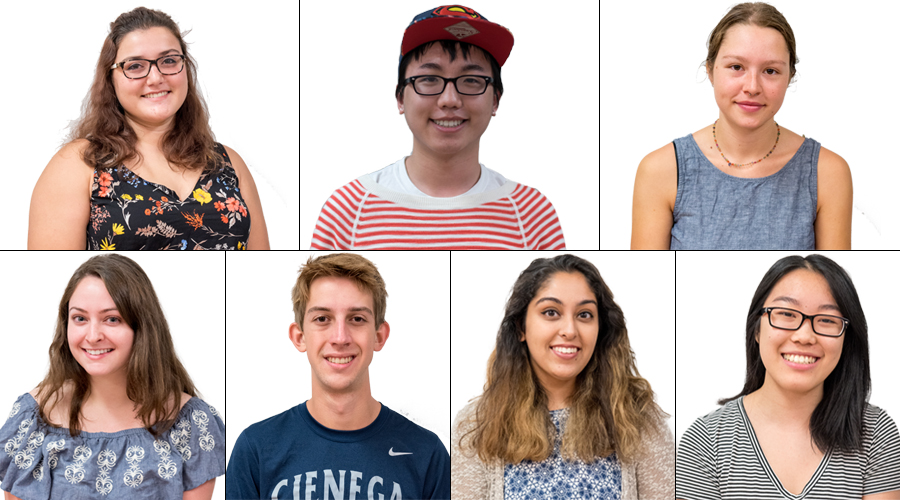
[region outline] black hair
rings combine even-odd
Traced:
[[[401,60],[398,70],[398,82],[395,92],[395,96],[398,100],[402,100],[405,87],[405,76],[406,70],[410,63],[413,59],[417,60],[421,58],[426,51],[436,42],[439,42],[444,52],[449,54],[451,62],[455,60],[457,56],[457,49],[459,49],[464,59],[468,60],[470,51],[476,49],[482,53],[490,63],[492,73],[494,93],[498,101],[502,95],[503,89],[500,66],[492,55],[480,47],[464,42],[452,40],[439,40],[426,43],[418,46],[404,55]]]
[[[814,410],[810,420],[811,437],[818,448],[824,452],[835,450],[853,453],[862,451],[863,419],[871,388],[868,347],[867,324],[858,294],[848,273],[831,259],[817,254],[812,254],[804,258],[796,255],[780,259],[766,272],[753,297],[746,322],[746,346],[747,364],[745,384],[740,394],[731,398],[723,398],[717,402],[721,405],[749,394],[763,386],[766,372],[760,356],[759,345],[756,340],[760,330],[761,309],[776,284],[787,274],[798,269],[806,269],[820,274],[826,281],[840,311],[849,321],[844,337],[841,359],[824,382],[823,398]]]

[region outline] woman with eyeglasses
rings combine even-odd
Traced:
[[[812,254],[806,257],[790,256],[777,261],[764,276],[753,297],[746,321],[747,368],[744,389],[736,396],[718,401],[723,407],[695,421],[680,440],[676,461],[676,499],[701,500],[727,498],[831,500],[900,500],[900,434],[894,421],[881,409],[867,403],[871,387],[866,319],[852,280],[843,268],[824,256]]]
[[[216,142],[209,124],[209,115],[197,81],[197,67],[175,22],[164,12],[139,7],[116,18],[102,46],[96,69],[94,81],[84,103],[82,115],[72,129],[68,142],[52,157],[33,190],[29,219],[28,248],[110,250],[145,249],[269,249],[268,236],[258,195],[251,173],[237,152]]]
[[[638,372],[628,338],[624,315],[594,264],[570,254],[550,258],[536,259],[522,272],[513,287],[490,359],[484,393],[460,411],[452,429],[451,450],[452,498],[465,500],[568,499],[609,499],[654,500],[673,497],[673,438],[649,383]]]
[[[49,370],[35,389],[18,397],[0,429],[0,486],[7,500],[134,499],[211,500],[216,478],[225,473],[225,426],[217,410],[200,399],[195,385],[176,353],[168,323],[149,277],[135,261],[118,254],[99,254],[87,260],[72,274],[59,303],[55,332],[49,348]],[[30,356],[39,363],[38,353],[15,353]]]

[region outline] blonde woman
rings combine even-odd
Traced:
[[[631,249],[783,249],[800,250],[823,249],[850,249],[852,190],[851,172],[846,161],[814,140],[791,131],[774,120],[796,73],[797,51],[794,33],[784,16],[772,6],[761,2],[736,4],[710,33],[705,65],[719,111],[716,121],[647,155],[638,166],[634,189]]]
[[[519,277],[512,290],[489,362],[484,394],[462,409],[452,427],[452,498],[457,499],[596,498],[658,499],[674,497],[674,441],[648,382],[637,373],[622,312],[594,265],[573,255],[562,255],[549,259],[536,259]]]
[[[7,500],[33,500],[85,498],[126,499],[138,498],[210,500],[217,477],[225,472],[224,424],[215,409],[200,399],[194,384],[176,354],[166,319],[149,278],[135,262],[119,254],[96,256],[82,264],[71,277],[60,301],[55,334],[50,347],[49,371],[37,388],[18,397],[0,431],[0,486]]]

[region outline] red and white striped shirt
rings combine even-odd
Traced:
[[[375,182],[372,173],[353,181],[334,192],[324,204],[315,228],[311,245],[312,250],[347,249],[381,249],[404,250],[408,249],[441,250],[506,249],[549,250],[565,249],[564,236],[554,208],[548,199],[537,190],[513,181],[507,181],[500,187],[484,192],[448,198],[435,198],[412,195],[391,190]]]

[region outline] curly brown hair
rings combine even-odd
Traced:
[[[124,111],[116,96],[111,68],[115,61],[119,45],[124,37],[133,31],[160,27],[168,29],[178,41],[185,60],[188,88],[184,102],[176,113],[173,128],[161,139],[162,151],[170,163],[189,169],[213,170],[223,160],[214,148],[215,137],[209,125],[209,115],[207,106],[200,92],[197,77],[197,63],[190,54],[183,38],[189,31],[182,33],[170,16],[160,11],[140,7],[122,14],[110,25],[110,31],[103,44],[97,64],[93,84],[83,103],[81,116],[72,128],[68,141],[85,139],[90,143],[83,149],[82,158],[85,163],[101,170],[114,169],[125,162],[136,158],[142,159],[136,148],[137,137],[135,131],[126,120]]]
[[[569,399],[569,417],[562,437],[561,454],[568,459],[579,458],[588,464],[614,452],[625,464],[634,459],[639,451],[642,433],[655,431],[657,423],[666,415],[656,403],[650,384],[638,373],[628,339],[624,316],[596,267],[588,261],[572,255],[561,255],[556,257],[536,259],[521,273],[514,286],[497,337],[496,346],[488,361],[487,379],[482,397],[475,403],[474,426],[459,438],[460,448],[474,450],[485,463],[498,459],[506,463],[517,464],[525,460],[543,461],[552,453],[555,430],[548,411],[548,396],[533,369],[527,345],[520,341],[529,304],[546,282],[556,273],[581,273],[597,298],[600,329],[594,351],[588,364],[576,378],[576,389]],[[460,427],[473,423],[462,421]]]
[[[102,280],[124,322],[134,331],[134,340],[127,368],[127,396],[134,404],[145,428],[156,437],[170,428],[180,408],[181,394],[200,396],[189,375],[177,356],[166,319],[149,278],[140,266],[129,258],[116,254],[94,256],[83,263],[71,277],[60,300],[55,334],[49,350],[50,360],[48,374],[38,386],[37,399],[39,403],[40,417],[54,427],[62,427],[50,422],[48,416],[54,407],[64,399],[65,387],[71,384],[69,410],[69,432],[74,437],[81,433],[81,408],[91,389],[89,375],[73,356],[69,346],[67,333],[70,299],[79,283],[86,277],[93,276]]]

